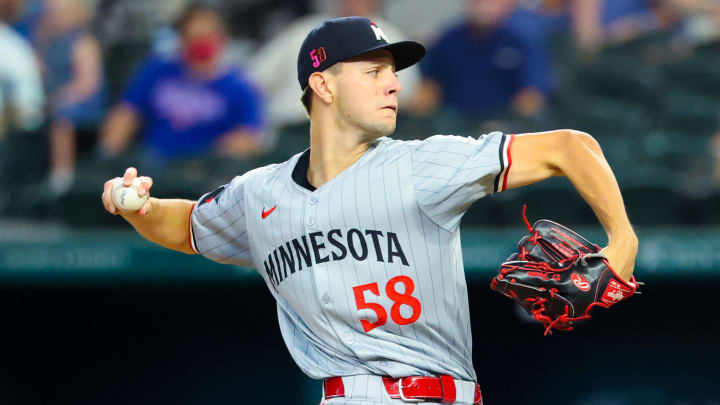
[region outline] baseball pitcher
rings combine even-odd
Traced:
[[[102,199],[108,212],[122,215],[143,237],[165,247],[189,254],[200,254],[216,262],[256,268],[275,298],[281,333],[294,360],[309,377],[323,380],[322,404],[397,404],[420,401],[449,404],[480,404],[482,397],[472,363],[468,300],[460,241],[460,220],[472,203],[485,196],[560,175],[567,176],[594,211],[607,232],[610,244],[601,251],[622,281],[631,279],[638,242],[628,219],[617,182],[597,142],[587,133],[569,130],[517,135],[494,132],[478,138],[438,135],[419,141],[397,141],[388,137],[395,129],[401,85],[395,72],[417,63],[425,54],[425,47],[412,41],[390,43],[382,29],[364,17],[330,19],[307,35],[297,59],[298,80],[310,121],[310,148],[281,163],[257,168],[202,196],[198,201],[150,198],[137,213],[120,212],[111,200],[112,179],[106,183]],[[140,194],[148,194],[153,180],[141,176]],[[129,186],[139,173],[130,167],[122,179]]]

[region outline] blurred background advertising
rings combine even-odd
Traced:
[[[424,43],[429,51],[420,64],[398,73],[403,87],[395,139],[422,139],[437,133],[475,136],[493,131],[520,133],[568,128],[589,132],[599,143],[617,178],[640,241],[635,277],[647,283],[642,294],[568,332],[548,337],[501,296],[490,291],[488,283],[524,228],[521,218],[522,205],[527,203],[530,220],[549,218],[576,228],[601,245],[607,239],[594,214],[564,177],[480,199],[464,216],[462,238],[473,324],[474,362],[487,404],[720,404],[717,364],[720,360],[720,335],[715,310],[720,279],[720,0],[235,0],[196,2],[185,0],[0,0],[0,357],[0,404],[316,404],[320,398],[320,383],[301,375],[280,337],[275,302],[255,270],[221,265],[160,248],[142,239],[122,218],[105,213],[100,200],[103,183],[131,166],[154,179],[153,196],[195,199],[253,168],[285,160],[309,146],[309,124],[301,103],[296,71],[297,50],[308,31],[332,16],[364,15],[372,19],[392,41],[411,39]]]

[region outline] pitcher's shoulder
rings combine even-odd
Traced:
[[[385,153],[389,153],[397,155],[402,155],[411,151],[412,149],[417,143],[422,142],[421,140],[404,140],[396,139],[388,137],[381,137],[374,141],[373,145],[377,152]]]
[[[421,154],[426,152],[435,153],[445,150],[451,150],[458,147],[464,148],[468,144],[476,142],[480,139],[466,136],[453,135],[435,134],[422,139],[406,140],[399,140],[386,137],[379,138],[374,142],[376,153],[385,155],[389,161],[416,154]]]
[[[256,168],[247,172],[244,176],[247,176],[247,181],[267,183],[275,180],[289,171],[292,171],[299,159],[305,151],[295,154],[284,162],[270,164]]]

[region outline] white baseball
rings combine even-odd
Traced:
[[[148,193],[142,196],[138,195],[138,188],[142,182],[140,178],[134,178],[132,185],[127,187],[123,186],[123,179],[115,180],[111,193],[113,204],[119,209],[128,212],[133,212],[138,210],[143,207],[143,206],[149,197]]]

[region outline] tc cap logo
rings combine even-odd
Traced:
[[[390,42],[384,32],[373,22],[371,22],[370,25],[375,34],[376,40],[385,40],[386,42]]]

